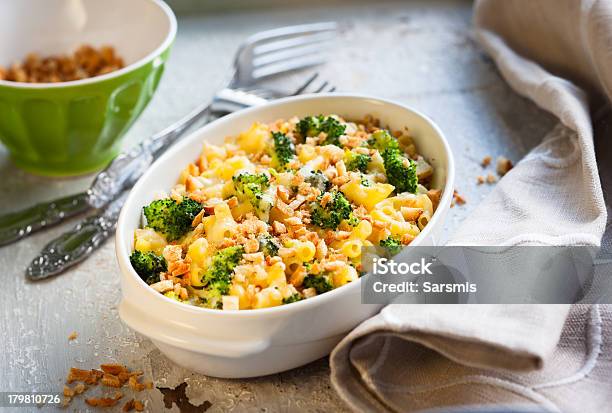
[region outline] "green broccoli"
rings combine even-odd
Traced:
[[[221,297],[228,294],[230,286],[232,273],[241,260],[244,253],[244,248],[240,245],[225,248],[216,252],[207,270],[202,274],[201,279],[203,286],[202,294],[206,306],[212,308],[219,308],[222,304]]]
[[[418,178],[416,170],[416,164],[413,160],[402,156],[399,150],[387,150],[382,153],[387,181],[395,187],[395,192],[400,193],[405,192],[416,193],[418,184]]]
[[[352,213],[351,214],[347,221],[350,226],[355,227],[360,223],[360,219]]]
[[[147,222],[147,226],[160,233],[170,242],[177,240],[187,233],[191,229],[193,219],[199,214],[203,207],[201,204],[189,198],[184,198],[179,202],[173,199],[167,198],[168,199],[155,200],[147,206],[143,208]]]
[[[182,302],[184,300],[181,300],[174,290],[172,290],[165,293],[163,295],[169,298],[178,302]]]
[[[381,154],[386,150],[399,149],[399,144],[396,138],[395,138],[386,130],[381,129],[373,133],[368,141],[368,145],[373,148],[378,150]]]
[[[272,135],[274,143],[274,147],[271,164],[273,168],[281,171],[285,169],[286,164],[287,164],[294,158],[295,154],[295,146],[293,142],[289,137],[284,134],[280,132],[272,132]]]
[[[259,240],[259,250],[264,253],[265,256],[274,256],[278,255],[278,252],[280,248],[279,242],[269,234],[266,234],[259,237],[258,242]]]
[[[316,137],[323,131],[327,136],[323,144],[326,145],[330,144],[340,146],[339,137],[345,133],[346,129],[346,125],[342,124],[338,119],[328,116],[318,115],[320,116],[309,116],[300,120],[297,125],[297,129],[302,137]]]
[[[296,126],[297,131],[299,132],[302,137],[313,137],[317,136],[320,132],[320,125],[321,121],[324,117],[321,115],[319,116],[308,116],[300,120]]]
[[[350,203],[342,193],[337,191],[330,192],[332,199],[323,207],[321,204],[322,197],[326,195],[321,193],[315,202],[311,202],[310,207],[311,220],[313,224],[320,226],[321,228],[336,229],[342,220],[346,219],[350,219],[352,210]]]
[[[167,263],[163,256],[159,256],[152,252],[142,252],[135,249],[130,256],[130,262],[135,271],[136,271],[143,281],[150,285],[160,281],[160,273],[167,271]]]
[[[390,236],[385,239],[380,241],[380,246],[384,248],[391,256],[393,256],[399,253],[403,247],[399,239],[395,237]]]
[[[318,294],[322,294],[329,291],[333,289],[330,279],[328,275],[315,275],[309,274],[304,278],[303,283],[304,288],[314,288]]]
[[[321,193],[326,192],[331,187],[331,183],[327,177],[319,170],[315,171],[306,166],[300,170],[300,174],[304,177],[304,182],[308,183],[314,188],[318,189]]]
[[[273,206],[274,200],[272,196],[266,192],[270,185],[269,177],[265,173],[257,174],[253,174],[246,172],[242,172],[232,178],[235,189],[240,199],[250,202],[259,218],[265,221],[268,220],[270,210]]]
[[[364,173],[367,171],[367,167],[371,160],[371,156],[366,154],[361,154],[353,152],[348,152],[346,155],[344,160],[347,170],[352,171],[358,171]]]
[[[283,304],[288,304],[296,302],[302,300],[303,298],[300,293],[296,293],[282,300]]]
[[[369,141],[369,145],[379,150],[383,159],[384,167],[388,182],[395,187],[395,192],[400,193],[405,192],[416,193],[418,182],[418,178],[416,170],[416,163],[411,159],[405,157],[399,148],[399,145],[396,139],[390,135],[388,131],[384,130],[379,130],[374,133]]]

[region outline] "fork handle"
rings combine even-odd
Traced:
[[[118,155],[103,171],[98,174],[90,188],[89,204],[95,208],[100,208],[113,200],[125,189],[132,185],[164,151],[180,137],[188,128],[201,119],[207,117],[210,113],[210,103],[200,106],[183,118],[156,134],[144,140],[133,148]]]
[[[130,191],[126,191],[107,206],[93,215],[83,220],[71,230],[53,240],[44,247],[39,256],[34,259],[26,270],[26,277],[33,281],[41,280],[58,274],[70,267],[82,261],[92,254],[105,241],[114,234],[119,214]]]
[[[18,240],[42,228],[56,224],[62,220],[85,211],[90,207],[87,201],[89,196],[87,192],[77,194],[48,202],[40,203],[24,210],[14,212],[6,215],[0,216],[0,246],[9,244]]]

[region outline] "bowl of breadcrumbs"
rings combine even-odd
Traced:
[[[122,137],[144,110],[157,88],[176,33],[176,19],[169,7],[160,0],[120,0],[68,2],[22,0],[14,2],[0,2],[0,72],[0,141],[7,147],[14,164],[36,174],[54,176],[79,175],[100,169],[119,153]]]

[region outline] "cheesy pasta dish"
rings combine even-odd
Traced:
[[[223,147],[205,143],[198,158],[184,168],[175,187],[142,209],[147,224],[135,231],[134,250],[130,257],[133,268],[150,287],[172,299],[201,307],[228,310],[257,309],[295,302],[313,297],[357,280],[361,274],[361,254],[364,247],[379,246],[393,256],[413,240],[429,222],[439,201],[440,191],[428,188],[434,168],[418,153],[408,129],[393,131],[382,128],[377,120],[369,117],[359,122],[347,121],[336,115],[318,115],[266,123],[256,123],[237,137],[227,138]]]

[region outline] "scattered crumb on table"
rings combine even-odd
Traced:
[[[454,190],[453,195],[453,199],[451,203],[451,207],[452,207],[456,204],[462,206],[460,205],[464,205],[467,202],[465,198],[458,193],[457,190]]]
[[[510,160],[503,156],[499,156],[497,159],[496,165],[496,169],[497,173],[501,176],[503,176],[513,168],[513,164]]]
[[[492,157],[490,156],[485,156],[481,162],[481,166],[484,168],[485,168],[490,165],[491,161],[492,161]]]
[[[133,410],[140,412],[144,410],[144,406],[142,402],[140,400],[130,399],[124,405],[122,409],[123,412],[129,412]]]
[[[123,394],[119,389],[127,385],[132,391],[137,392],[147,389],[153,389],[153,382],[148,380],[141,383],[140,379],[143,375],[143,371],[131,371],[126,367],[120,364],[101,364],[100,369],[82,370],[84,369],[71,368],[66,379],[66,384],[63,389],[64,398],[62,404],[65,408],[69,405],[76,395],[83,393],[87,388],[86,384],[95,386],[99,384],[105,387],[117,389],[112,397],[90,397],[84,400],[89,406],[96,407],[110,407],[114,406],[123,398]],[[133,399],[126,402],[123,408],[125,412],[133,410],[140,411],[144,409],[142,402]],[[79,382],[72,388],[68,385],[75,381]]]

